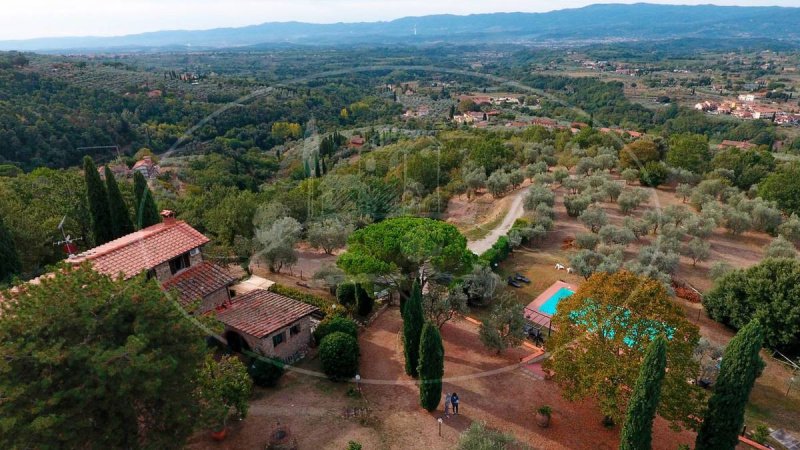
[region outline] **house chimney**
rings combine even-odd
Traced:
[[[161,215],[163,219],[163,223],[168,224],[174,224],[176,219],[175,220],[175,215],[174,211],[165,209],[161,211],[160,215]]]

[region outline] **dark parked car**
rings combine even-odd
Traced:
[[[517,272],[514,276],[514,278],[516,281],[520,281],[526,283],[526,284],[530,284],[531,282],[532,281],[528,278],[518,273]]]
[[[516,288],[520,288],[522,287],[520,283],[516,281],[513,277],[508,277],[507,281],[508,285]]]

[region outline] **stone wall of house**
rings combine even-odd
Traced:
[[[312,335],[311,332],[312,321],[310,316],[306,316],[292,325],[300,325],[300,333],[293,336],[290,335],[290,326],[269,335],[261,339],[258,339],[246,334],[239,333],[253,350],[263,355],[277,358],[284,360],[295,357],[299,353],[306,352],[311,342]],[[273,336],[281,333],[285,333],[285,340],[275,348],[273,345]]]
[[[202,251],[199,251],[195,254],[193,256],[191,251],[190,254],[190,266],[194,266],[199,264],[204,261],[203,260]]]
[[[202,314],[213,309],[227,301],[230,300],[229,292],[227,286],[220,289],[203,298],[200,304],[198,313]]]
[[[157,280],[161,283],[163,283],[170,279],[173,276],[170,269],[169,261],[162,263],[157,266],[153,269],[155,271]]]

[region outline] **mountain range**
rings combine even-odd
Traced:
[[[371,22],[320,24],[296,22],[273,22],[243,27],[188,31],[161,31],[113,37],[73,37],[43,38],[13,41],[0,41],[0,50],[67,52],[71,51],[103,51],[181,49],[216,49],[269,44],[331,45],[369,44],[374,45],[406,44],[456,43],[582,43],[620,41],[644,41],[685,38],[734,39],[762,38],[800,42],[800,8],[772,7],[740,7],[705,5],[692,6],[640,4],[601,4],[542,13],[501,13],[466,15],[434,15],[403,18],[386,22]]]

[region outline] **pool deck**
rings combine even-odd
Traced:
[[[562,288],[566,288],[574,292],[577,291],[577,287],[569,283],[558,280],[538,296],[526,307],[529,309],[538,312],[541,314],[549,317],[550,315],[540,311],[540,307]]]

